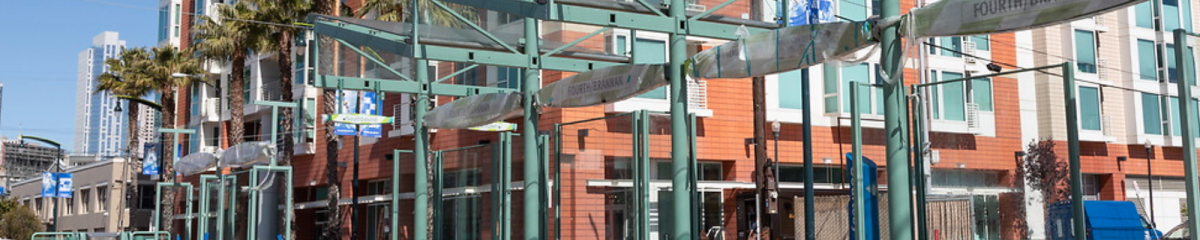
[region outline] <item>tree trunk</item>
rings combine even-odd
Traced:
[[[229,93],[231,118],[229,138],[229,144],[232,146],[242,143],[244,134],[244,122],[245,82],[244,74],[246,57],[246,51],[236,51],[232,59],[231,66],[231,75],[229,83]]]
[[[140,203],[135,201],[140,201],[139,190],[136,184],[134,184],[140,175],[140,166],[137,166],[141,159],[135,150],[139,148],[140,143],[137,139],[138,133],[138,128],[137,119],[139,115],[137,104],[127,104],[126,108],[128,120],[128,145],[126,148],[126,155],[131,165],[126,168],[134,168],[126,174],[130,179],[122,179],[122,181],[126,181],[126,185],[129,196],[133,196],[134,206],[140,206]],[[121,214],[118,221],[120,226],[121,220],[132,221],[132,217],[127,214]],[[129,202],[120,201],[120,207],[125,207]],[[122,196],[121,200],[129,199]]]
[[[162,148],[163,155],[159,158],[161,165],[160,178],[162,182],[174,182],[173,165],[175,143],[172,141],[168,143],[167,139],[175,137],[173,134],[158,134]],[[162,107],[161,112],[161,126],[164,128],[175,128],[175,94],[177,89],[174,86],[169,88],[160,90]],[[174,204],[176,189],[172,188],[166,188],[162,194],[161,202],[162,208],[160,215],[161,223],[161,227],[160,231],[172,232],[173,226]]]
[[[321,239],[337,240],[341,240],[342,220],[342,216],[338,203],[340,199],[340,181],[338,173],[338,155],[337,136],[333,134],[333,124],[329,121],[323,121],[326,160],[326,173],[328,190],[327,195],[328,202],[327,225],[322,233]],[[321,109],[318,113],[333,113],[336,105],[335,91],[325,88],[322,92],[322,99],[323,103]],[[330,0],[315,0],[314,5],[314,13],[318,14],[333,15],[337,2]],[[333,52],[330,50],[333,46],[332,40],[328,38],[318,38],[321,52],[319,56],[332,56]],[[393,235],[399,230],[393,229]],[[316,63],[320,64],[319,59]]]
[[[280,31],[278,42],[279,47],[277,64],[280,70],[279,83],[279,89],[283,102],[294,102],[293,89],[293,69],[291,57],[292,53],[291,48],[294,31]],[[279,164],[283,166],[291,166],[294,153],[295,136],[293,122],[293,108],[280,108],[280,118],[279,125],[273,128],[277,129],[276,134],[279,134],[277,145]],[[283,222],[295,222],[286,214],[281,214]],[[284,229],[282,230],[291,232],[295,229]],[[294,234],[288,234],[294,237]],[[293,228],[296,224],[292,224]]]

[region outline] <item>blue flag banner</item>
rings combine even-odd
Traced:
[[[337,114],[350,114],[358,112],[359,101],[358,91],[350,90],[342,90],[338,100],[340,105]],[[341,135],[352,136],[357,134],[356,126],[354,124],[334,123],[334,131],[335,135]]]
[[[835,21],[833,13],[833,0],[793,0],[790,2],[789,17],[789,26],[807,25],[812,24],[833,22]]]
[[[154,143],[145,143],[144,146],[142,165],[142,175],[158,175],[160,171],[159,168],[159,161],[160,157],[159,154],[160,144]]]
[[[73,188],[72,173],[57,173],[58,187],[58,192],[57,196],[60,198],[72,198],[72,186]]]
[[[48,198],[53,198],[57,196],[57,183],[56,179],[57,175],[54,173],[48,172],[42,172],[42,187],[41,196]]]
[[[6,191],[5,187],[0,187],[0,196],[5,196],[7,195],[7,191]]]
[[[383,113],[379,110],[377,102],[378,98],[376,92],[364,92],[361,93],[362,98],[360,103],[360,114],[380,115]],[[360,126],[361,131],[360,134],[364,137],[382,138],[382,124],[369,124]]]

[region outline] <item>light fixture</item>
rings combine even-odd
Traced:
[[[998,73],[1002,71],[1002,67],[994,63],[988,63],[986,66],[986,68],[990,71],[994,73]]]
[[[781,123],[777,120],[775,120],[772,124],[772,128],[773,132],[777,134],[780,132],[781,128]]]
[[[115,106],[113,110],[115,112],[120,112],[124,111],[122,109],[119,101],[117,101]]]
[[[1116,158],[1118,162],[1123,162],[1127,161],[1127,157],[1125,156],[1120,156]]]
[[[1148,139],[1144,141],[1144,148],[1148,151],[1152,149],[1153,147],[1153,146],[1152,142]]]
[[[824,164],[828,164],[832,163],[832,159],[827,157],[823,158],[822,157],[822,161]]]
[[[1022,151],[1016,151],[1015,154],[1017,157],[1025,157],[1027,155],[1026,152]]]
[[[961,169],[962,168],[966,168],[966,164],[964,163],[958,163],[957,162],[956,167]]]

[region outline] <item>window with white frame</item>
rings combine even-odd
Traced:
[[[1146,134],[1161,135],[1163,134],[1163,129],[1162,111],[1160,97],[1159,95],[1150,93],[1141,93],[1141,99],[1140,97],[1142,112],[1142,133]]]
[[[1163,0],[1162,3],[1163,20],[1164,24],[1163,29],[1169,31],[1180,28],[1190,31],[1192,30],[1191,8],[1189,0]],[[1153,5],[1152,1],[1147,1],[1134,6],[1136,23],[1134,24],[1138,27],[1153,29],[1154,25]]]
[[[839,69],[833,77],[825,77],[825,95],[826,113],[840,112],[843,113],[850,113],[851,100],[850,93],[853,82],[861,82],[869,85],[881,81],[880,69],[877,63],[861,63],[843,66]],[[862,113],[867,114],[883,114],[883,93],[882,88],[872,86],[863,88],[859,99],[863,105]]]
[[[108,190],[107,186],[100,186],[95,188],[95,192],[97,201],[96,212],[102,212],[107,210],[108,198]]]
[[[1089,130],[1098,131],[1102,130],[1102,114],[1101,105],[1103,96],[1098,87],[1080,86],[1078,89],[1078,101],[1080,125],[1082,130]]]
[[[1165,98],[1161,95],[1149,93],[1141,93],[1142,133],[1149,135],[1180,136],[1182,131],[1179,98],[1174,96],[1170,96]],[[1200,108],[1191,110],[1190,115],[1193,115],[1193,119],[1198,119],[1194,116],[1200,115]],[[1197,99],[1191,98],[1191,104],[1197,105]],[[1192,129],[1193,134],[1200,133],[1200,129]]]
[[[1097,73],[1097,55],[1096,51],[1098,46],[1096,38],[1096,32],[1092,31],[1075,29],[1073,34],[1074,38],[1074,48],[1077,71],[1085,73]]]
[[[801,89],[802,79],[802,70],[796,70],[792,71],[777,74],[777,81],[778,85],[776,89],[779,103],[778,106],[782,109],[786,109],[803,110],[803,94],[795,94]]]
[[[962,57],[961,53],[963,50],[962,38],[957,36],[953,37],[938,37],[929,39],[930,43],[937,47],[930,47],[928,52],[932,55],[936,55],[952,57]]]
[[[521,68],[507,67],[494,67],[495,72],[495,76],[493,84],[488,84],[500,88],[517,89],[521,89],[521,83],[523,82],[524,72],[525,69]]]
[[[934,85],[929,88],[931,92],[931,108],[934,119],[940,120],[959,121],[966,121],[966,94],[964,82],[957,82]],[[930,75],[934,82],[938,82],[964,78],[962,73],[943,71],[932,71]]]
[[[1136,45],[1138,70],[1139,80],[1157,81],[1157,61],[1158,63],[1155,44],[1153,40],[1138,39]]]

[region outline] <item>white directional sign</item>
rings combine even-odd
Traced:
[[[783,72],[805,68],[847,55],[877,43],[871,36],[871,24],[864,22],[835,22],[788,27],[753,35],[706,50],[697,54],[685,63],[685,68],[691,76],[703,78],[746,78]]]
[[[641,64],[639,65],[625,65],[603,68],[570,76],[543,87],[538,93],[538,97],[546,106],[559,108],[592,106],[614,102],[630,98],[644,93],[668,84],[664,75],[664,66],[660,64]]]
[[[471,130],[478,131],[498,132],[503,131],[512,131],[517,129],[517,124],[505,122],[499,121],[501,122],[496,122],[480,126],[468,128]]]
[[[335,114],[330,116],[330,120],[336,123],[353,124],[384,124],[391,123],[394,119],[391,117],[377,115],[363,114]]]
[[[912,21],[904,21],[901,27],[906,28],[912,27],[911,33],[920,37],[992,34],[1016,31],[1046,26],[1084,18],[1131,6],[1146,0],[943,0],[914,10],[906,17],[913,17]],[[901,33],[909,33],[909,30],[902,30]],[[904,26],[910,22],[911,26]]]
[[[432,128],[447,129],[465,129],[491,123],[520,115],[522,111],[521,93],[487,93],[463,98],[435,108],[425,116],[425,125]]]

